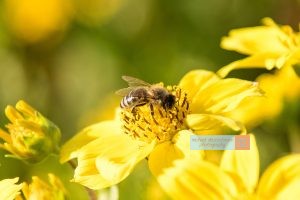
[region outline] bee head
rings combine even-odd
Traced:
[[[166,89],[162,87],[163,88],[158,87],[160,88],[156,88],[152,91],[154,92],[154,96],[159,103],[160,101],[160,105],[165,109],[170,109],[174,106],[176,99],[176,97],[167,90]]]
[[[165,109],[169,109],[173,107],[175,103],[175,99],[176,100],[174,95],[170,94],[166,95],[163,102],[163,106]]]

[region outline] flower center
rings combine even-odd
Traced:
[[[141,141],[147,142],[151,142],[154,140],[158,140],[158,142],[162,142],[167,140],[171,140],[178,130],[182,129],[184,124],[184,120],[188,113],[189,108],[189,104],[186,93],[182,92],[182,90],[176,86],[169,86],[165,88],[172,96],[173,94],[175,100],[172,106],[164,106],[161,100],[149,100],[149,102],[144,105],[140,106],[136,106],[132,108],[123,108],[121,112],[121,119],[123,127],[124,132],[132,137]]]

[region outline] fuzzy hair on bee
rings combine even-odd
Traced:
[[[135,107],[142,106],[148,104],[158,104],[164,108],[165,109],[169,109],[173,107],[175,103],[175,96],[172,94],[165,88],[161,85],[157,84],[151,84],[137,78],[136,78],[129,76],[122,76],[122,79],[126,81],[127,82],[129,87],[121,89],[115,92],[119,95],[124,97],[121,101],[120,106],[122,108],[127,108],[134,109]]]

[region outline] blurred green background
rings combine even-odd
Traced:
[[[208,1],[198,0],[181,1],[177,0],[93,0],[89,1],[79,0],[0,0],[0,110],[4,111],[6,104],[14,105],[19,99],[23,99],[36,108],[60,127],[63,134],[62,143],[84,127],[102,118],[101,111],[107,104],[114,105],[117,101],[113,94],[117,89],[125,86],[120,75],[131,75],[153,83],[161,81],[168,84],[176,84],[185,73],[193,69],[207,69],[215,71],[226,64],[242,57],[236,53],[223,50],[219,47],[220,39],[227,34],[230,29],[258,25],[263,17],[270,17],[280,24],[289,24],[297,30],[300,19],[300,2],[296,0],[212,0]],[[61,177],[69,190],[71,199],[87,199],[86,192],[81,187],[68,182],[72,177],[72,170],[68,165],[60,166],[57,157],[53,156],[37,166],[28,166],[19,161],[2,157],[6,152],[0,151],[0,179],[20,176],[22,180],[29,180],[30,175],[40,175],[45,178],[48,172],[53,172]],[[145,170],[146,163],[142,162],[128,179],[120,184],[120,199],[152,199],[156,197],[163,198],[151,179],[150,173]],[[288,141],[282,133],[282,126],[271,126],[270,133],[263,135],[258,133],[258,140],[263,168],[274,159],[289,151]],[[231,75],[252,80],[264,70],[238,70]],[[7,120],[2,112],[0,119],[1,128],[5,126]]]

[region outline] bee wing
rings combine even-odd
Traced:
[[[128,95],[131,91],[135,89],[135,87],[126,87],[128,88],[123,88],[116,91],[115,94],[122,96],[124,96]]]
[[[122,76],[122,79],[126,81],[130,87],[145,86],[149,87],[152,85],[144,81],[137,78],[136,78],[129,76]]]

